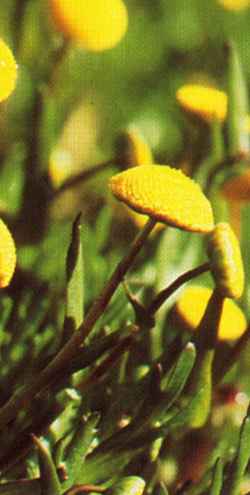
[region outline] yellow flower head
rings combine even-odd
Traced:
[[[227,10],[235,11],[239,11],[249,7],[250,3],[250,1],[248,0],[218,0],[219,4]]]
[[[221,192],[223,196],[227,199],[232,201],[245,202],[250,202],[250,170],[246,170],[246,171],[240,174],[236,175],[225,181],[221,188]]]
[[[189,331],[195,331],[198,327],[204,315],[208,303],[212,295],[212,291],[211,289],[199,286],[188,286],[181,294],[174,307],[174,314],[177,324]],[[238,339],[245,331],[247,327],[247,322],[243,313],[233,300],[226,298],[224,300],[220,323],[219,322],[218,337],[221,341]]]
[[[220,222],[216,225],[213,231],[209,236],[208,241],[207,250],[210,261],[211,271],[215,280],[216,285],[222,295],[222,296],[237,299],[241,297],[244,287],[244,270],[239,243],[237,238],[229,224]]]
[[[111,189],[115,197],[126,204],[139,213],[145,214],[159,221],[188,231],[204,233],[210,232],[214,226],[212,209],[210,203],[201,190],[200,186],[182,172],[168,166],[154,165],[145,165],[145,166],[131,168],[112,177],[110,183]]]
[[[217,89],[197,84],[187,84],[178,89],[176,95],[177,101],[184,110],[199,117],[205,121],[210,122],[214,119],[225,121],[227,110],[227,95],[223,92]]]
[[[129,129],[120,135],[118,141],[118,153],[120,154],[124,164],[131,167],[136,166],[145,165],[149,165],[153,164],[153,158],[151,150],[149,146],[146,142],[142,136],[137,130],[133,129]]]
[[[15,244],[11,234],[4,222],[0,218],[0,288],[3,288],[9,285],[15,270],[16,262],[16,253]]]
[[[2,39],[0,39],[0,102],[8,98],[15,88],[16,84],[17,74],[17,65],[14,57],[10,49]]]
[[[75,41],[84,48],[91,51],[97,52],[112,48],[119,42],[124,35],[127,29],[128,19],[127,10],[122,0],[50,0],[54,19],[57,27],[66,37]]]

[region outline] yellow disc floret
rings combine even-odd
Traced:
[[[159,221],[188,231],[205,233],[211,231],[214,226],[212,209],[210,203],[201,190],[199,185],[187,176],[181,171],[168,166],[154,165],[145,165],[145,166],[131,168],[112,177],[110,183],[111,189],[113,193],[118,199],[126,204],[139,213],[145,214]]]
[[[210,259],[210,263],[211,271],[215,280],[216,285],[222,295],[223,296],[238,299],[242,294],[244,287],[244,270],[240,248],[238,240],[232,229],[228,223],[221,222],[216,225],[212,233],[209,235],[207,249],[208,255]]]
[[[227,110],[227,96],[224,92],[214,88],[196,84],[188,84],[180,87],[176,94],[177,101],[184,110],[201,118],[207,122],[210,122],[214,119],[225,121]]]
[[[15,244],[11,234],[4,222],[0,218],[0,288],[3,288],[9,285],[15,270],[16,262],[16,253]]]
[[[204,315],[208,303],[211,297],[213,292],[211,289],[199,286],[188,286],[181,294],[174,307],[174,314],[178,325],[183,327],[189,331],[195,331],[198,327]],[[243,313],[233,300],[225,298],[223,304],[223,308],[219,325],[218,334],[219,340],[234,340],[240,337],[245,331],[247,327],[247,322]]]
[[[126,32],[128,20],[127,10],[122,0],[50,0],[54,19],[57,27],[66,37],[78,43],[84,48],[88,50],[97,52],[112,48],[119,42]]]
[[[8,98],[15,88],[17,76],[17,65],[14,57],[10,49],[2,39],[0,39],[0,102]]]

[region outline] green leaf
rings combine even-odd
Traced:
[[[44,445],[38,438],[33,435],[32,437],[35,444],[38,450],[38,454],[40,473],[41,495],[61,495],[61,486],[53,460],[48,450]]]
[[[240,486],[246,469],[250,458],[250,414],[248,413],[243,422],[241,427],[238,447],[236,455],[229,469],[228,477],[223,487],[222,495],[240,495]]]
[[[242,69],[237,50],[233,43],[228,44],[228,146],[229,156],[234,155],[240,152],[249,152],[249,137],[247,129],[246,120],[248,109],[248,102],[247,89]]]
[[[176,401],[180,395],[187,381],[193,367],[195,361],[196,353],[195,347],[192,343],[188,343],[182,352],[171,374],[161,399],[159,405],[153,413],[154,420],[162,419],[166,413],[172,406]]]
[[[122,479],[115,483],[111,488],[106,491],[106,495],[142,495],[144,491],[145,486],[145,482],[142,478],[134,476],[130,476]]]
[[[84,309],[84,284],[83,261],[81,241],[81,214],[78,214],[72,226],[72,237],[67,256],[66,266],[67,282],[67,302],[66,319],[65,324],[68,330],[70,329],[71,333],[75,331],[79,327],[83,320],[84,314],[83,307]]]
[[[223,481],[223,464],[221,460],[222,459],[218,459],[215,464],[214,468],[213,473],[212,483],[210,488],[209,495],[220,495]]]
[[[203,426],[207,421],[211,406],[212,386],[212,366],[214,355],[214,350],[207,350],[201,358],[199,357],[199,361],[196,368],[194,370],[194,375],[191,389],[192,391],[193,400],[187,407],[186,414],[189,419],[188,422],[193,428],[199,428]]]
[[[88,452],[90,446],[95,436],[96,432],[96,426],[100,418],[99,414],[93,413],[86,422],[86,420],[82,420],[80,425],[77,430],[67,450],[66,463],[66,468],[68,477],[63,486],[65,490],[71,486],[71,485],[76,483],[81,482],[81,474],[83,470],[83,464],[86,456]]]

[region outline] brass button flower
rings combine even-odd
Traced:
[[[52,12],[56,26],[66,37],[78,43],[87,50],[97,52],[112,48],[119,42],[124,35],[127,29],[128,20],[128,16],[126,7],[122,0],[108,0],[108,2],[101,0],[50,0],[51,4]]]
[[[111,190],[115,197],[123,202],[139,213],[146,214],[157,221],[162,222],[187,231],[205,233],[209,232],[214,228],[213,213],[210,203],[203,193],[199,185],[187,176],[181,171],[168,166],[154,165],[131,168],[112,177],[110,183]]]
[[[213,231],[209,236],[208,241],[207,250],[210,261],[211,271],[215,280],[216,285],[223,297],[228,297],[238,299],[242,294],[244,287],[244,270],[240,248],[238,240],[229,224],[221,222],[216,225]]]

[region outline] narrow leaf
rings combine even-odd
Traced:
[[[61,486],[53,460],[48,450],[44,445],[38,438],[33,435],[32,437],[35,444],[38,450],[38,454],[40,473],[41,495],[61,495]]]
[[[72,231],[72,237],[67,256],[66,266],[67,284],[67,301],[66,322],[67,330],[70,326],[71,332],[76,330],[79,327],[83,320],[84,313],[83,309],[84,305],[84,284],[83,261],[81,239],[81,214],[78,214],[73,224]]]
[[[71,442],[67,450],[66,465],[67,474],[68,478],[64,484],[64,489],[68,488],[73,484],[81,482],[81,473],[83,469],[83,465],[84,461],[94,437],[97,429],[95,429],[100,417],[98,413],[93,413],[87,421],[82,420],[82,421]]]
[[[231,156],[239,153],[240,152],[249,152],[249,139],[246,122],[246,119],[248,111],[248,104],[247,89],[236,47],[231,42],[228,46],[228,139],[229,155]]]
[[[209,495],[220,495],[222,487],[223,479],[223,465],[221,459],[218,459],[214,466],[212,482],[209,493]]]
[[[248,414],[244,420],[241,428],[239,442],[237,452],[235,458],[232,463],[229,470],[228,478],[223,488],[222,495],[240,495],[240,486],[246,469],[250,458],[250,414]]]

